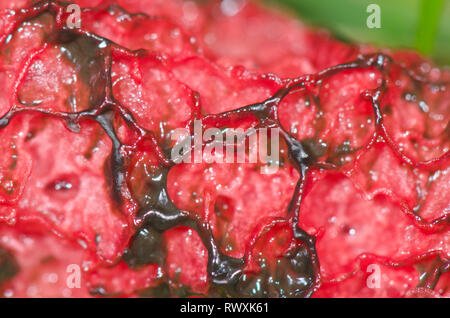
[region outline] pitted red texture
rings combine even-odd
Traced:
[[[173,145],[170,136],[175,128],[191,127],[193,119],[202,119],[205,127],[253,127],[269,124],[281,127],[283,139],[290,137],[309,145],[317,160],[301,171],[282,139],[281,168],[273,175],[262,175],[257,164],[182,163],[169,168],[167,191],[174,204],[210,229],[217,245],[225,255],[245,259],[244,273],[259,273],[258,256],[272,261],[290,249],[305,243],[292,238],[292,226],[298,226],[315,238],[316,272],[313,290],[314,297],[430,297],[449,296],[450,218],[450,73],[413,53],[383,51],[341,44],[324,32],[313,30],[286,15],[244,1],[236,12],[227,11],[219,2],[147,1],[77,1],[83,8],[81,29],[70,31],[77,36],[69,48],[53,37],[65,28],[66,9],[61,3],[44,1],[33,6],[27,1],[11,1],[0,13],[0,113],[1,118],[0,199],[0,245],[14,254],[21,272],[0,286],[3,295],[82,297],[92,295],[136,296],[158,283],[162,275],[195,294],[208,295],[212,291],[207,269],[208,252],[197,231],[183,225],[164,232],[165,265],[151,264],[131,269],[121,258],[139,224],[138,211],[147,194],[146,180],[162,167],[170,166],[170,159],[164,150]],[[120,143],[119,154],[123,161],[123,179],[112,180],[108,169],[115,143]],[[78,264],[82,270],[81,289],[66,287],[67,265]],[[263,122],[252,112],[238,108],[272,99]],[[381,281],[379,288],[369,288],[370,265],[380,267]],[[110,118],[117,140],[113,139],[97,116],[106,112]]]

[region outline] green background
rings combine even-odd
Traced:
[[[339,37],[345,40],[398,48],[412,48],[432,57],[437,63],[450,65],[450,0],[278,0],[267,0],[276,5],[287,6],[288,10],[293,11],[312,24],[328,28]],[[381,7],[381,29],[369,29],[365,23],[370,14],[366,11],[368,5],[374,3]]]

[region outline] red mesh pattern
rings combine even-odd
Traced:
[[[64,4],[46,0],[33,5],[17,0],[0,13],[0,110],[1,157],[0,162],[0,245],[14,255],[21,271],[0,285],[3,295],[26,296],[252,296],[287,297],[430,297],[449,296],[450,216],[450,73],[411,53],[374,52],[372,48],[358,48],[339,43],[323,32],[311,30],[288,17],[248,2],[232,15],[215,2],[201,6],[189,1],[127,1],[76,1],[83,6],[97,6],[83,9],[81,29],[69,30],[65,23],[68,14]],[[176,128],[193,128],[193,120],[202,120],[203,128],[277,127],[281,130],[280,168],[275,174],[263,175],[259,169],[264,163],[174,163],[170,158],[171,136]],[[79,264],[82,270],[81,289],[71,289],[64,285],[67,265]],[[382,275],[379,289],[367,286],[370,265],[378,265]]]

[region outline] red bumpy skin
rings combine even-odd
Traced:
[[[450,73],[413,53],[383,51],[341,44],[324,32],[309,29],[296,20],[247,1],[229,0],[207,2],[154,0],[76,1],[81,7],[81,28],[68,29],[67,2],[17,0],[0,3],[0,151],[0,293],[7,297],[57,296],[72,297],[105,296],[150,296],[387,297],[449,297],[450,215]],[[280,169],[273,175],[259,172],[264,163],[176,163],[171,160],[172,134],[176,128],[193,129],[194,119],[202,120],[203,128],[280,128]]]

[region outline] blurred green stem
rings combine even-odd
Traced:
[[[358,43],[368,43],[383,47],[414,49],[433,58],[437,63],[450,65],[450,0],[260,0],[270,2],[275,5],[286,5],[287,9],[301,15],[303,20],[317,26],[326,27],[340,38]],[[374,3],[380,5],[381,10],[382,28],[369,29],[366,24],[368,13],[366,12],[367,6]]]
[[[432,55],[434,52],[436,40],[437,32],[442,11],[444,0],[421,0],[421,7],[418,27],[416,41],[416,49],[422,53],[428,55]]]

